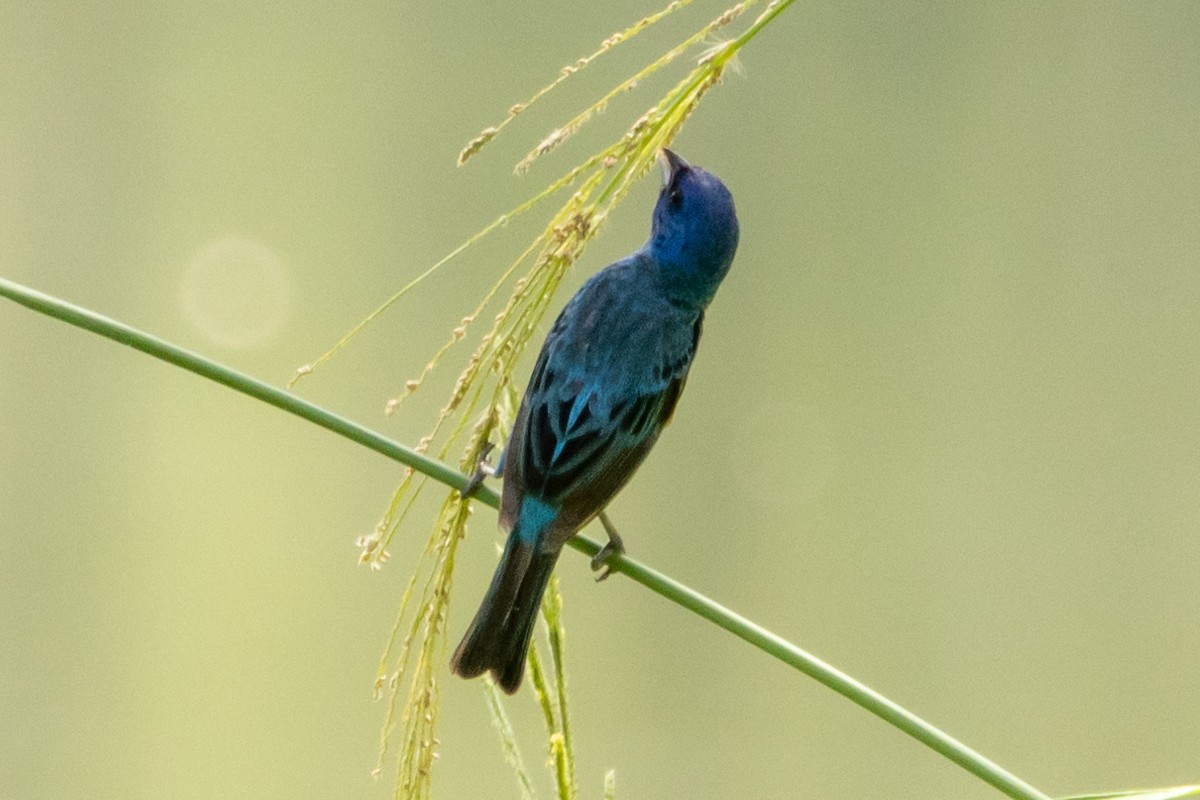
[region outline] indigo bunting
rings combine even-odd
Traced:
[[[593,275],[563,309],[544,342],[506,446],[494,470],[504,478],[499,523],[509,536],[493,579],[475,617],[452,658],[452,671],[468,679],[489,670],[507,694],[518,690],[542,595],[563,545],[602,510],[637,469],[672,416],[697,348],[705,310],[732,263],[740,232],[731,194],[719,179],[664,149],[662,155],[664,184],[654,210],[650,239],[642,248]],[[624,548],[608,525],[610,542],[592,563],[597,570],[610,553]]]

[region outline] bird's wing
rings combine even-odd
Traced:
[[[619,368],[597,368],[593,365],[608,363],[606,358],[575,359],[572,350],[555,347],[557,330],[552,332],[538,360],[518,415],[506,456],[505,495],[510,504],[525,495],[537,496],[557,509],[557,518],[549,537],[558,546],[603,508],[635,471],[670,418],[684,386],[700,332],[701,320],[698,316],[692,325],[645,342],[620,342],[609,357],[620,360]]]

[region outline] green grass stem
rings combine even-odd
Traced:
[[[675,580],[631,558],[623,556],[609,560],[614,570],[707,620],[814,679],[901,730],[1010,797],[1020,800],[1050,800],[1047,796],[901,706],[802,649]],[[467,476],[371,430],[287,392],[125,324],[0,277],[0,296],[56,319],[100,335],[211,380],[300,417],[410,467],[449,487],[461,489],[467,484]],[[579,534],[568,544],[590,557],[599,551],[600,544]],[[480,487],[475,498],[495,509],[499,496],[488,487]]]

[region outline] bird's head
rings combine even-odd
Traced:
[[[698,167],[692,166],[670,150],[664,149],[660,158],[663,169],[663,186],[654,211],[649,252],[662,267],[673,293],[702,307],[708,304],[730,266],[738,243],[739,226],[731,193],[717,177]]]

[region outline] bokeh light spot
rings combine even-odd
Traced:
[[[292,282],[290,274],[277,254],[262,243],[239,237],[227,237],[209,243],[196,253],[185,268],[180,287],[180,301],[184,314],[210,341],[231,348],[248,348],[262,344],[281,330],[290,312]]]

